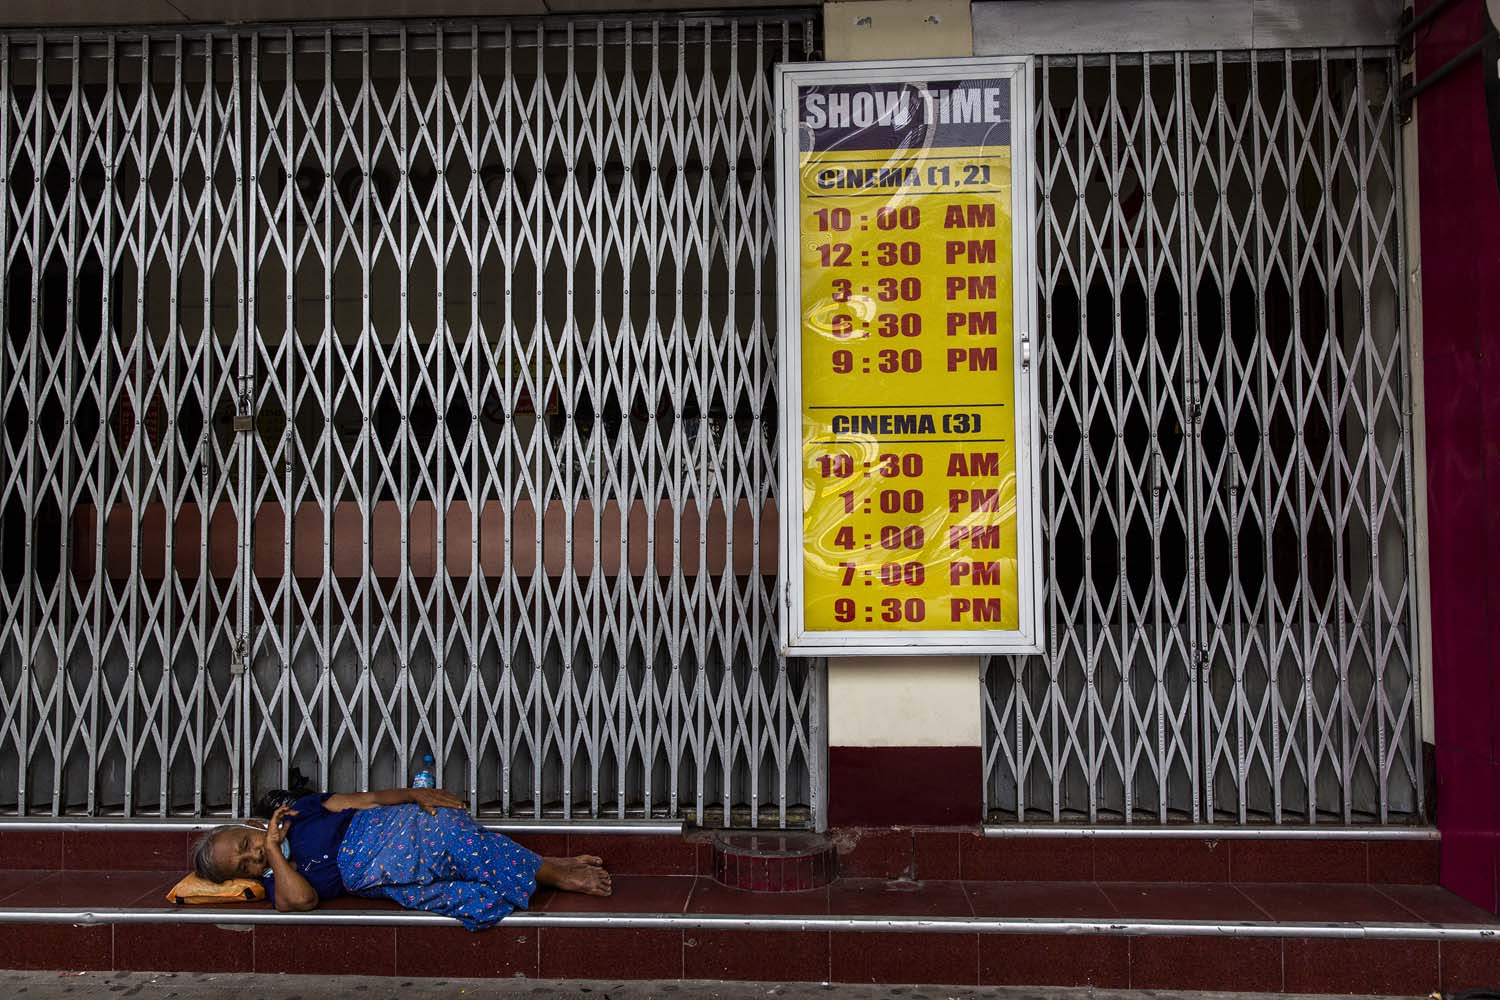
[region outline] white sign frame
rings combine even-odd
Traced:
[[[778,350],[780,435],[779,439],[781,650],[787,656],[1032,654],[1042,652],[1039,465],[1036,405],[1038,389],[1034,253],[1036,168],[1031,145],[1034,132],[1033,57],[1011,56],[913,60],[783,64],[776,67],[775,81],[778,115],[776,158],[780,294]],[[801,87],[955,79],[1006,78],[1011,84],[1012,239],[1017,528],[1019,628],[1012,630],[807,630],[804,618],[804,518],[802,478],[801,277],[800,254],[793,252],[800,238],[798,108]]]

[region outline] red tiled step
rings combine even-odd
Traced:
[[[517,921],[474,936],[455,926],[428,922],[396,925],[318,925],[280,921],[250,925],[199,923],[170,926],[126,923],[93,925],[0,923],[0,960],[6,967],[83,970],[245,971],[414,976],[766,980],[1218,990],[1415,996],[1434,989],[1453,991],[1492,982],[1500,963],[1500,941],[1237,938],[1201,935],[1134,936],[1112,933],[936,933],[926,932],[538,926]]]
[[[1500,975],[1500,921],[1434,886],[930,881],[922,883],[851,878],[822,889],[772,895],[729,889],[708,878],[619,876],[611,899],[540,892],[531,907],[494,931],[471,935],[439,917],[401,912],[392,904],[346,897],[308,914],[278,915],[263,903],[209,909],[172,907],[161,898],[171,879],[135,871],[105,876],[89,873],[0,871],[0,967],[366,973],[399,975],[750,979],[984,985],[1078,986],[1416,995],[1493,983]],[[65,918],[90,908],[107,920],[151,916],[194,923],[50,923],[39,907],[67,907]]]

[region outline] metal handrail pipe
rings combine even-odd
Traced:
[[[1129,839],[1228,839],[1430,841],[1441,840],[1440,832],[1434,827],[1314,826],[1233,826],[1211,825],[1151,826],[1127,825],[1059,826],[1036,824],[994,824],[983,827],[984,837],[999,839],[1062,838]]]
[[[1075,935],[1485,941],[1500,940],[1500,925],[1312,922],[1010,918],[687,914],[519,913],[506,917],[507,926],[551,928],[663,929],[717,931],[867,932],[971,934],[1066,934]],[[335,910],[286,913],[263,909],[234,912],[219,908],[16,908],[0,908],[0,923],[89,924],[191,923],[229,926],[267,924],[366,926],[459,925],[454,918],[424,912]]]
[[[0,820],[0,832],[102,832],[121,833],[160,832],[199,832],[227,823],[239,822],[240,818],[226,816],[209,818],[186,818],[179,820],[160,820],[15,818]],[[487,829],[509,835],[574,833],[597,835],[647,835],[680,836],[686,827],[682,821],[563,821],[529,820],[486,822],[481,819],[480,824]]]

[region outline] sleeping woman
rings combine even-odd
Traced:
[[[611,894],[611,879],[599,857],[543,858],[505,837],[478,825],[455,796],[437,789],[396,789],[368,793],[309,794],[275,810],[265,828],[240,823],[211,829],[194,847],[193,862],[198,876],[218,883],[233,878],[261,879],[279,912],[312,910],[322,900],[346,894],[391,899],[405,907],[453,916],[472,932],[492,927],[517,908],[525,908],[538,885],[599,896]]]

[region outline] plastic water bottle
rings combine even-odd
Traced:
[[[429,754],[424,756],[422,769],[417,772],[412,781],[412,788],[427,789],[436,788],[436,782],[434,770],[434,758]]]

